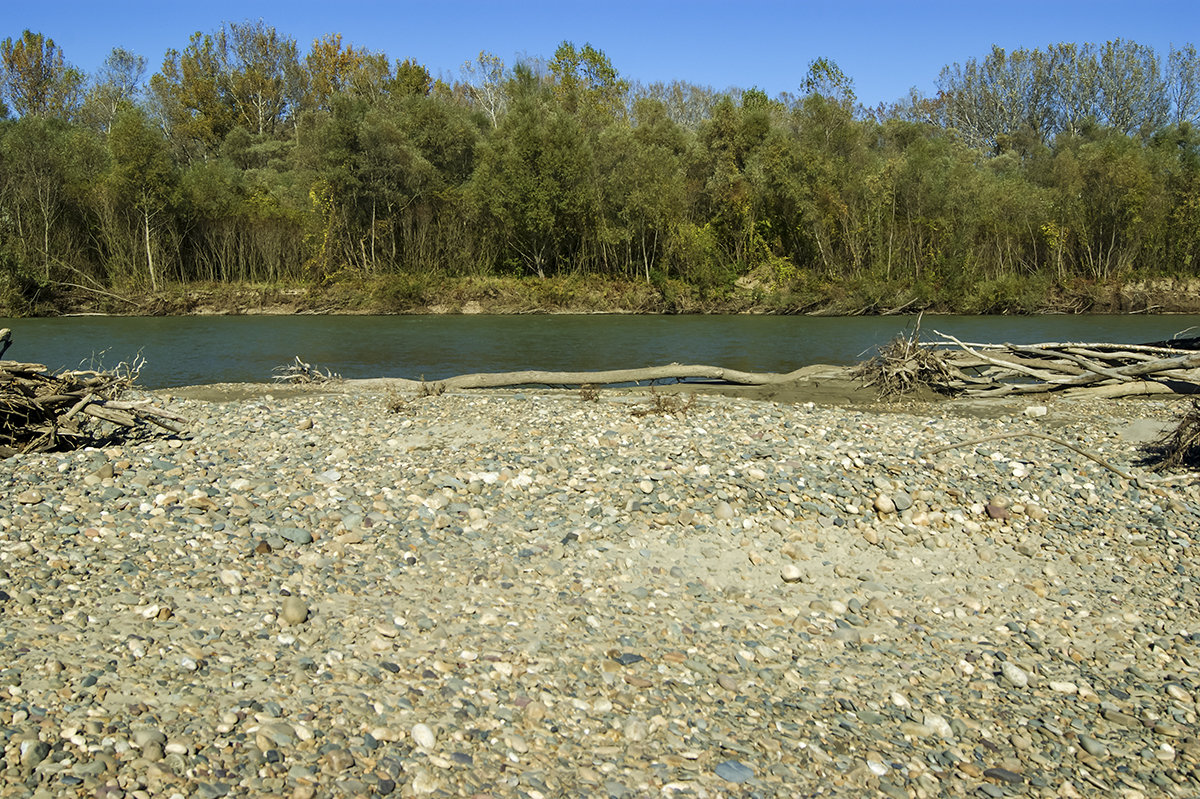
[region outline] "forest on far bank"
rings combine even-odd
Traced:
[[[419,63],[356,47],[332,33],[303,47],[260,20],[198,32],[152,69],[145,57],[116,47],[96,75],[83,75],[48,35],[27,31],[0,41],[0,314],[38,313],[83,307],[113,311],[146,310],[148,298],[244,291],[310,291],[384,313],[437,304],[450,295],[481,301],[512,290],[547,299],[547,285],[603,311],[642,296],[645,309],[881,312],[925,308],[979,313],[1086,309],[1130,285],[1195,286],[1200,275],[1200,58],[1191,44],[1163,54],[1127,40],[991,52],[941,71],[935,96],[913,95],[872,109],[856,102],[852,79],[826,58],[814,58],[797,92],[770,97],[754,87],[717,90],[684,82],[644,85],[627,81],[599,48],[563,42],[550,59],[507,64],[485,51],[453,80],[435,78]]]

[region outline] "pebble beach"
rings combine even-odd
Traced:
[[[1186,797],[1200,795],[1200,558],[1200,488],[1195,481],[1164,485],[1139,462],[1145,445],[1188,406],[1180,399],[935,402],[891,406],[780,402],[699,393],[686,406],[640,390],[587,392],[526,389],[415,396],[337,386],[285,391],[268,386],[254,393],[154,392],[153,400],[192,421],[188,433],[60,454],[19,456],[0,462],[0,797],[568,797]],[[1107,461],[1101,464],[1030,432],[1056,437]]]

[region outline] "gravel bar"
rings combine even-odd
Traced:
[[[702,394],[683,412],[641,391],[489,391],[414,397],[338,389],[245,392],[222,401],[158,392],[156,400],[194,421],[187,436],[0,461],[0,797],[434,796],[459,797],[1093,796],[1184,797],[1200,795],[1200,609],[1197,590],[1200,489],[1135,481],[1029,431],[1059,437],[1142,479],[1141,450],[1184,406],[1178,400],[931,403],[892,408],[780,403]],[[1001,434],[999,439],[924,456],[937,447]]]

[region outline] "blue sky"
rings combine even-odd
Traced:
[[[770,95],[798,89],[810,61],[821,56],[833,59],[854,81],[859,99],[869,105],[899,99],[912,87],[931,94],[941,67],[985,54],[994,43],[1006,48],[1041,47],[1056,41],[1101,42],[1121,37],[1155,47],[1164,57],[1171,44],[1200,43],[1200,4],[1197,0],[1069,1],[936,2],[733,0],[623,0],[491,2],[487,0],[362,1],[258,0],[55,1],[10,0],[0,18],[0,37],[17,36],[27,27],[56,39],[69,61],[90,74],[116,45],[148,57],[149,74],[157,71],[167,48],[183,49],[193,31],[213,32],[224,22],[259,18],[297,40],[302,52],[320,35],[338,31],[348,43],[423,63],[434,76],[457,77],[460,64],[487,49],[511,64],[519,55],[551,57],[559,42],[590,43],[604,51],[624,77],[645,82],[680,79],[717,88],[758,86]]]

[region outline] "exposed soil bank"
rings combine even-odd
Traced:
[[[612,313],[667,314],[683,313],[861,315],[917,312],[983,314],[1094,313],[1200,313],[1200,280],[1166,278],[1101,284],[1086,282],[1041,286],[1009,296],[925,297],[904,288],[875,290],[870,296],[829,286],[804,294],[774,288],[753,280],[740,280],[737,286],[707,289],[669,280],[652,283],[573,276],[546,278],[441,278],[401,275],[320,285],[191,284],[169,287],[156,293],[133,291],[101,293],[70,288],[45,289],[0,308],[0,316],[49,316],[91,313],[148,316],[251,314],[451,314]]]

